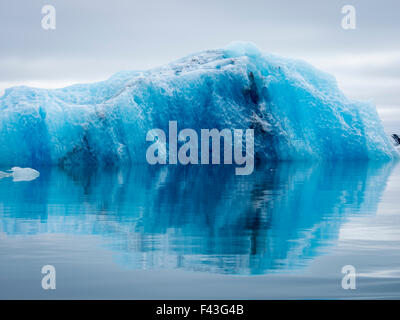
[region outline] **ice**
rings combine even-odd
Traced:
[[[10,177],[12,177],[14,182],[29,181],[35,180],[35,179],[39,177],[40,173],[36,170],[31,168],[26,168],[14,167],[12,168],[6,172],[0,171],[0,179]]]
[[[369,103],[353,101],[345,97],[339,89],[334,77],[318,70],[304,62],[263,53],[255,45],[247,43],[234,43],[222,49],[196,53],[165,66],[147,71],[131,71],[118,73],[106,81],[90,84],[81,84],[59,89],[46,90],[26,87],[15,87],[8,89],[0,99],[0,165],[35,166],[41,164],[60,164],[66,166],[86,164],[116,165],[146,162],[146,133],[153,128],[159,128],[167,132],[169,121],[177,120],[179,129],[191,128],[199,132],[203,129],[254,129],[256,158],[260,161],[279,160],[387,160],[400,157],[385,133],[375,107]]]

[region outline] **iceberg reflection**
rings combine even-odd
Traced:
[[[19,235],[29,236],[47,233],[65,233],[100,237],[105,246],[114,252],[117,263],[127,268],[169,268],[235,274],[261,274],[295,269],[307,265],[309,260],[323,253],[337,240],[342,223],[352,214],[374,214],[394,163],[377,163],[359,162],[313,164],[305,163],[281,163],[257,168],[251,176],[235,176],[234,168],[206,166],[187,167],[177,166],[153,167],[145,165],[115,170],[98,171],[81,168],[64,170],[59,168],[40,169],[40,177],[36,180],[15,185],[8,179],[0,179],[0,231],[8,236]]]

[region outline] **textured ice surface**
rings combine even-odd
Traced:
[[[255,148],[257,159],[262,160],[330,159],[391,159],[399,156],[385,133],[374,106],[366,103],[349,100],[339,90],[334,78],[303,62],[262,53],[254,45],[245,43],[234,43],[223,49],[197,53],[165,66],[147,71],[118,73],[106,81],[90,84],[82,84],[52,90],[18,87],[8,89],[0,99],[0,165],[31,166],[41,164],[52,164],[73,165],[85,163],[113,165],[146,161],[145,152],[150,143],[145,140],[147,131],[159,127],[168,133],[168,121],[178,120],[178,129],[191,128],[195,130],[217,128],[244,129],[251,128],[255,129]]]

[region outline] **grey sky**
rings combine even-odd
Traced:
[[[350,97],[375,102],[389,132],[400,127],[400,2],[395,0],[301,0],[281,0],[277,1],[263,0],[204,0],[200,1],[184,0],[148,0],[144,1],[120,0],[107,1],[49,0],[1,0],[0,5],[0,94],[6,87],[23,84],[42,87],[58,87],[78,82],[102,80],[120,70],[144,69],[162,64],[197,51],[221,47],[234,40],[252,41],[264,51],[303,59],[336,76],[340,86]],[[41,7],[46,4],[54,5],[57,13],[57,28],[53,31],[46,31],[41,28]],[[341,7],[346,4],[354,5],[357,11],[357,30],[343,30],[341,26]]]

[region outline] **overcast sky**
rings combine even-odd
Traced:
[[[191,53],[207,49],[219,48],[234,40],[252,41],[264,51],[305,60],[335,75],[341,88],[352,98],[375,102],[388,132],[400,130],[400,0],[281,0],[277,1],[263,0],[142,0],[98,0],[94,1],[70,0],[0,0],[0,95],[6,87],[21,84],[42,87],[61,87],[72,83],[102,80],[121,70],[145,69],[166,63]],[[346,3],[356,7],[357,21],[356,30],[344,30],[341,26],[342,16],[341,9]],[[46,31],[41,28],[42,6],[50,4],[56,8],[56,30]]]

